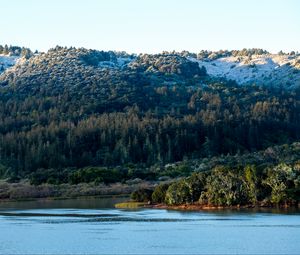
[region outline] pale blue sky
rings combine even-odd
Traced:
[[[174,50],[178,51],[187,50],[198,53],[201,49],[215,50],[224,49],[263,48],[272,52],[296,50],[300,52],[300,0],[294,0],[141,0],[4,0],[0,0],[0,44],[8,44],[24,46],[44,51],[56,45],[67,46],[84,47],[105,50],[123,50],[136,53],[145,52],[149,53]]]

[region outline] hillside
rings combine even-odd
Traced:
[[[300,137],[300,97],[298,88],[298,54],[271,55],[264,51],[255,50],[224,52],[202,52],[197,55],[189,52],[133,55],[122,52],[106,52],[94,50],[58,47],[51,49],[46,53],[33,53],[26,48],[6,47],[6,52],[1,51],[2,71],[0,79],[0,175],[4,178],[26,178],[36,173],[51,171],[58,173],[91,166],[96,167],[115,167],[127,165],[135,169],[148,169],[154,164],[163,165],[185,159],[195,159],[214,156],[242,154],[262,150],[274,145],[287,144],[298,141]],[[252,84],[251,80],[245,76],[236,76],[238,83],[229,79],[238,73],[245,74],[257,70],[257,78],[261,83]],[[232,61],[240,61],[231,69],[225,80],[223,75]],[[273,74],[265,81],[258,78],[269,72]],[[275,63],[282,63],[281,67],[275,68],[270,59]],[[244,62],[251,57],[251,62]],[[292,79],[286,80],[293,73]]]

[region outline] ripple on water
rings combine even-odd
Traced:
[[[0,254],[42,254],[46,251],[50,254],[122,254],[126,253],[145,254],[177,254],[223,253],[232,254],[260,254],[264,253],[275,254],[299,254],[300,232],[300,214],[281,214],[245,212],[228,212],[224,213],[212,212],[184,212],[148,209],[136,210],[100,209],[59,209],[6,210],[0,212]]]

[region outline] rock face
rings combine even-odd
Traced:
[[[70,84],[76,85],[81,84],[93,84],[101,82],[104,76],[118,77],[118,76],[131,73],[146,75],[152,83],[156,83],[159,77],[163,77],[165,84],[174,84],[174,82],[188,83],[190,79],[202,78],[208,74],[211,78],[233,80],[242,85],[252,84],[276,87],[282,87],[288,89],[294,89],[300,86],[300,55],[295,53],[291,54],[271,54],[262,50],[225,51],[215,52],[202,51],[198,55],[187,52],[175,53],[165,52],[161,54],[152,55],[148,54],[135,55],[122,52],[107,52],[94,50],[70,48],[61,47],[57,46],[46,53],[37,53],[25,57],[18,56],[0,55],[0,85],[5,86],[11,84],[23,87],[36,84],[43,85],[49,84],[63,86]]]

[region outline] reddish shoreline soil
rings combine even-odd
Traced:
[[[269,204],[268,205],[262,204],[252,205],[248,205],[238,206],[240,205],[234,206],[217,206],[207,205],[193,204],[175,205],[171,206],[164,204],[147,205],[144,207],[151,208],[160,209],[181,210],[191,211],[212,210],[222,210],[227,209],[234,210],[245,209],[264,208],[268,208],[272,209],[277,208],[300,208],[300,203],[297,205],[289,205],[287,204],[278,206]]]

